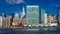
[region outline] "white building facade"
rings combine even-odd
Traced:
[[[0,15],[0,28],[2,26],[3,22],[2,21],[2,17]]]

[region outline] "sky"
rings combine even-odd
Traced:
[[[60,6],[60,0],[0,0],[0,14],[1,16],[2,12],[6,12],[7,15],[11,13],[13,13],[14,14],[17,10],[18,13],[22,12],[22,8],[24,5],[25,9],[27,5],[39,5],[39,9],[43,9],[47,12],[45,13],[50,12],[52,14],[50,15],[57,14],[58,14],[58,9]],[[26,12],[26,9],[25,10]]]

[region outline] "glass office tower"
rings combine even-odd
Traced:
[[[59,14],[58,18],[59,22],[60,25],[60,8],[58,9],[59,11],[58,16]]]
[[[38,5],[36,6],[37,5],[31,6],[33,5],[28,5],[27,8],[27,24],[29,25],[38,24],[39,22],[39,6]]]
[[[41,21],[43,25],[44,23],[44,18],[45,10],[43,9],[41,9]]]

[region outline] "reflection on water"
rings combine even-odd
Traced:
[[[56,34],[60,33],[60,28],[41,28],[37,29],[0,29],[0,34]]]

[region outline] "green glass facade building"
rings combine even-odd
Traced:
[[[34,5],[35,6],[28,5],[27,8],[27,23],[28,25],[39,24],[39,6],[37,5],[38,6]]]

